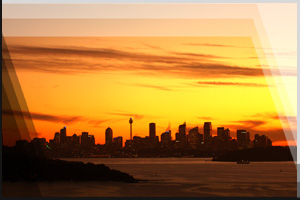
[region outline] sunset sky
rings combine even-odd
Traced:
[[[231,129],[231,136],[236,137],[236,129],[247,129],[251,134],[252,139],[256,133],[269,135],[274,145],[286,145],[283,129],[296,129],[296,116],[284,116],[295,120],[294,125],[278,119],[282,114],[276,108],[270,91],[276,87],[269,79],[281,75],[264,73],[271,68],[262,64],[262,58],[258,54],[259,49],[254,46],[252,37],[5,37],[9,52],[15,68],[32,118],[39,137],[53,138],[55,132],[59,131],[63,126],[67,125],[67,135],[80,134],[85,130],[96,137],[96,143],[104,144],[104,134],[107,127],[112,127],[114,137],[123,136],[124,140],[129,139],[129,118],[133,117],[133,136],[148,136],[149,122],[155,122],[158,136],[170,128],[174,139],[179,125],[186,121],[188,129],[198,125],[202,134],[203,122],[212,121],[213,135],[216,135],[216,127],[223,126]],[[296,72],[292,70],[285,77],[296,78]]]
[[[290,145],[296,145],[297,131],[297,3],[228,3],[224,4],[206,3],[190,3],[170,4],[166,3],[136,4],[109,3],[105,4],[17,4],[3,3],[2,32],[10,54],[36,130],[30,135],[53,139],[54,133],[66,125],[68,135],[79,134],[84,130],[96,136],[96,143],[104,144],[104,133],[108,126],[112,128],[114,136],[124,136],[124,141],[129,138],[129,118],[133,117],[133,135],[147,136],[150,121],[157,124],[157,136],[171,127],[173,140],[179,125],[186,121],[188,129],[198,125],[201,133],[204,121],[212,121],[214,136],[219,125],[231,129],[231,136],[236,137],[236,129],[247,129],[253,138],[256,133],[269,135],[275,145],[287,145],[285,137]],[[34,127],[27,121],[27,127]],[[24,104],[20,109],[27,110]]]

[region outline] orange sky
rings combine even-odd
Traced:
[[[267,80],[271,75],[264,74],[263,66],[258,58],[257,51],[254,47],[251,37],[6,37],[5,39],[37,132],[40,137],[53,138],[55,132],[66,125],[68,135],[76,134],[80,135],[84,130],[96,136],[96,143],[104,143],[105,128],[112,127],[114,136],[123,136],[124,140],[129,139],[129,117],[133,117],[133,135],[144,136],[148,135],[149,122],[156,122],[158,136],[171,125],[173,139],[180,124],[186,121],[188,129],[198,125],[202,129],[204,121],[212,121],[214,135],[217,126],[223,126],[231,129],[231,135],[235,137],[237,129],[247,129],[253,138],[256,133],[265,134],[269,136],[275,145],[284,145],[285,138],[282,128],[296,129],[296,116],[284,116],[293,119],[295,123],[289,125],[278,118],[281,114],[277,112],[270,91],[275,85],[269,85]]]

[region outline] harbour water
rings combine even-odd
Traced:
[[[134,183],[104,182],[43,182],[38,184],[39,190],[42,196],[53,196],[57,197],[61,196],[78,197],[211,197],[225,197],[296,197],[297,189],[297,172],[294,162],[252,162],[249,164],[237,164],[233,162],[214,162],[209,158],[66,158],[63,160],[89,162],[97,164],[104,164],[113,169],[128,173],[139,179],[148,180],[144,182]],[[6,183],[6,188],[9,189],[12,183]],[[25,184],[23,183],[14,183],[15,184]]]

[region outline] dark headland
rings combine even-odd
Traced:
[[[3,169],[2,174],[2,180],[5,181],[115,181],[133,183],[138,181],[132,176],[126,173],[111,169],[103,164],[98,164],[78,162],[63,161],[63,160],[48,158],[43,156],[42,152],[38,152],[36,148],[32,149],[25,149],[13,147],[9,147],[3,146],[2,150],[2,165]]]
[[[228,152],[224,154],[213,157],[213,161],[223,161],[234,162],[243,160],[250,161],[293,161],[293,158],[291,152],[292,148],[297,148],[295,147],[291,147],[291,150],[289,147],[273,146],[274,147],[262,148],[252,148]]]

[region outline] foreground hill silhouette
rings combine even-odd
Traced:
[[[25,148],[7,147],[3,146],[2,169],[2,180],[5,181],[116,181],[133,183],[138,181],[132,176],[126,173],[111,169],[103,164],[98,164],[88,163],[86,164],[82,162],[72,162],[55,159],[47,158],[43,156],[42,152],[37,151],[37,148]]]
[[[222,155],[217,156],[213,158],[213,161],[238,161],[242,160],[255,161],[293,161],[293,158],[289,147],[273,146],[274,147],[262,148],[253,148],[234,151],[229,152]]]

